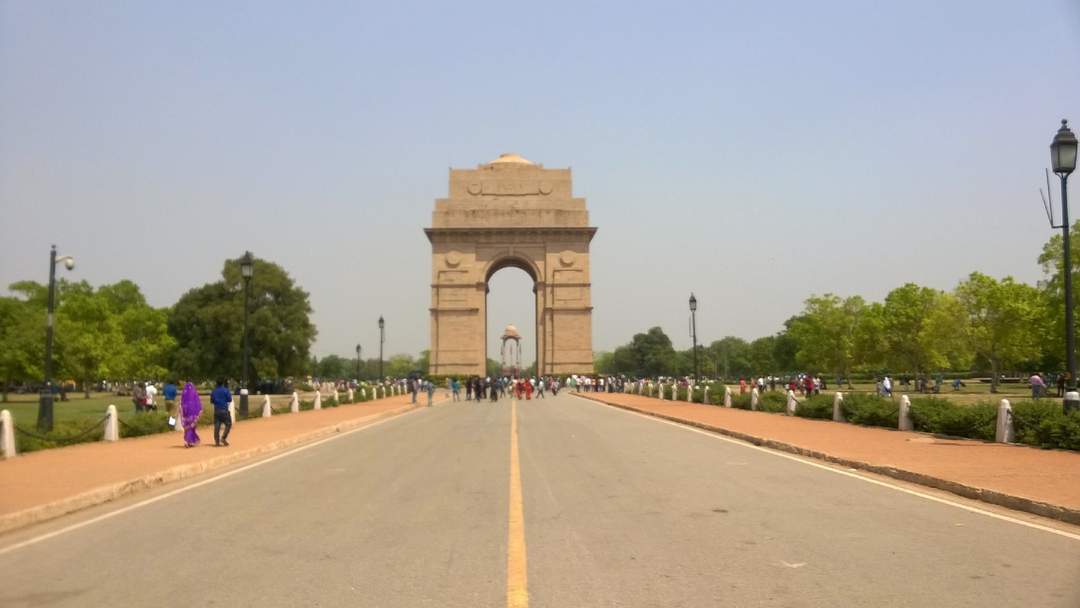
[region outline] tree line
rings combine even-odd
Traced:
[[[999,375],[1010,370],[1057,372],[1065,367],[1062,237],[1055,234],[1045,245],[1038,259],[1046,279],[1032,286],[1007,277],[998,279],[974,271],[949,292],[909,283],[891,290],[881,302],[870,302],[860,296],[814,295],[805,300],[803,311],[787,320],[779,333],[749,341],[729,336],[698,347],[699,373],[727,378],[806,371],[849,378],[854,374],[902,373],[916,376],[944,372],[987,372],[994,378],[992,388],[996,392]],[[611,352],[598,353],[595,360],[598,373],[643,376],[693,374],[693,349],[677,351],[660,327],[652,327]],[[1072,251],[1073,269],[1080,269],[1080,252]],[[1072,238],[1080,238],[1080,221],[1071,227]]]

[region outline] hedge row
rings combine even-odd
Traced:
[[[989,401],[962,405],[946,399],[930,397],[915,397],[911,400],[911,417],[916,431],[988,441],[995,440],[998,403]],[[1038,401],[1019,401],[1012,404],[1015,436],[1018,443],[1044,448],[1080,450],[1080,414],[1065,414],[1059,401],[1049,399]],[[844,420],[850,423],[896,429],[899,417],[899,400],[865,393],[845,393],[841,408]],[[799,417],[828,420],[832,419],[834,392],[801,399],[795,413]],[[786,411],[786,391],[766,391],[760,395],[758,410],[781,414]],[[751,394],[732,392],[732,408],[750,410]],[[723,405],[724,385],[717,383],[710,386],[708,404]],[[693,391],[693,402],[704,403],[704,387],[699,387]],[[681,386],[677,391],[679,400],[685,400],[687,388]],[[655,387],[643,390],[644,395],[655,396],[657,391]],[[665,384],[665,399],[671,399],[672,387]]]

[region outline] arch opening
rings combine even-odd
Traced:
[[[537,322],[537,284],[528,262],[510,259],[497,266],[493,265],[488,271],[485,286],[485,365],[488,375],[518,372],[524,374],[537,365],[539,352]],[[511,361],[504,361],[502,356],[504,351],[503,338],[510,325],[519,336],[520,359],[513,357]]]

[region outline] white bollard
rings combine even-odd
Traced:
[[[5,460],[16,456],[16,448],[14,434],[14,423],[10,411],[5,409],[0,412],[0,452]]]
[[[793,391],[789,389],[787,392],[787,398],[786,411],[787,415],[794,416],[797,410],[797,400],[795,396]]]
[[[706,384],[703,393],[703,403],[705,404],[709,404],[709,391],[710,385]]]
[[[832,420],[840,422],[844,421],[842,410],[843,394],[840,392],[836,392],[834,398]]]
[[[293,392],[290,402],[290,412],[295,413],[299,412],[299,398],[297,392]]]
[[[262,417],[267,417],[267,418],[272,416],[272,409],[270,396],[267,393],[264,397],[264,401],[262,411]]]
[[[658,388],[658,398],[663,401],[665,397],[664,392],[664,386],[662,382],[658,382],[657,384]]]
[[[354,402],[355,395],[354,391],[355,390],[350,387],[347,392],[347,398],[350,403]]]
[[[1015,440],[1015,434],[1011,404],[1007,399],[1003,399],[999,402],[995,439],[996,442],[1005,443],[1013,443]]]
[[[907,395],[902,395],[899,404],[898,429],[902,431],[912,431],[914,428],[910,413],[910,401]]]
[[[728,408],[732,408],[732,392],[730,387],[725,386],[723,403],[724,407]]]
[[[751,403],[751,410],[757,412],[760,401],[760,394],[756,386],[751,389],[750,397]]]
[[[321,392],[317,392],[315,396],[313,408],[315,410],[322,410],[322,405]]]
[[[228,405],[229,416],[230,415],[231,422],[235,424],[236,420],[236,408],[234,403],[231,399]]]
[[[686,402],[687,400],[688,404],[693,402],[693,393],[696,387],[695,388],[692,384],[688,384],[687,389],[688,389]]]
[[[107,408],[105,426],[104,428],[103,441],[114,442],[120,439],[117,407],[111,403]]]
[[[336,404],[340,405],[339,393],[336,387],[335,388],[333,392],[333,397]]]

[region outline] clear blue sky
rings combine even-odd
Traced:
[[[656,323],[686,348],[686,298],[693,289],[700,301],[699,332],[704,342],[729,334],[750,338],[775,332],[812,292],[858,293],[875,300],[907,280],[948,289],[973,269],[1033,281],[1041,276],[1035,260],[1049,233],[1038,198],[1050,140],[1061,117],[1080,119],[1080,3],[1075,0],[904,2],[502,3],[41,2],[0,0],[0,210],[3,218],[0,284],[45,277],[49,243],[79,258],[73,277],[97,284],[128,278],[140,283],[153,305],[171,305],[186,289],[217,279],[223,260],[249,250],[283,265],[310,294],[319,335],[315,352],[349,355],[358,341],[375,354],[379,313],[388,319],[388,351],[415,353],[427,347],[430,263],[424,234],[434,199],[446,194],[447,167],[472,167],[511,150],[550,167],[573,167],[576,195],[586,197],[598,233],[593,243],[594,345],[608,350]],[[492,335],[510,321],[526,329],[533,322],[528,281],[508,269],[492,284]]]

